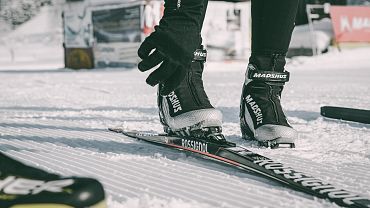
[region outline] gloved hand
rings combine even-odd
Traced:
[[[154,86],[161,83],[164,87],[160,90],[162,95],[166,95],[173,91],[180,83],[184,78],[189,68],[194,56],[194,52],[201,43],[201,38],[200,33],[208,0],[185,0],[181,1],[169,0],[165,0],[165,13],[158,26],[155,27],[155,31],[143,41],[138,51],[138,55],[142,60],[138,66],[139,70],[143,72],[154,68],[159,65],[149,76],[146,81],[149,85]]]
[[[156,30],[148,37],[147,37],[138,50],[138,55],[142,60],[138,66],[139,70],[143,72],[151,69],[160,64],[159,68],[155,69],[146,80],[149,85],[154,86],[160,83],[164,86],[161,91],[161,94],[166,95],[173,91],[183,79],[187,71],[190,67],[193,57],[193,53],[200,44],[200,36],[196,31],[186,30],[179,30],[173,31],[173,29],[163,30],[159,27],[156,27]]]

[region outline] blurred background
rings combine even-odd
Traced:
[[[108,127],[124,126],[131,130],[162,132],[163,128],[158,117],[157,88],[149,87],[145,82],[148,73],[140,73],[135,69],[138,62],[137,51],[140,44],[159,22],[163,9],[163,0],[0,0],[0,151],[28,164],[55,173],[96,178],[103,183],[106,190],[108,207],[113,208],[178,208],[195,207],[199,208],[230,207],[234,208],[255,207],[312,207],[325,208],[337,206],[327,201],[314,199],[252,175],[246,174],[181,153],[142,143],[107,131]],[[214,1],[210,0],[202,34],[208,53],[207,67],[204,74],[204,87],[212,104],[223,113],[223,132],[227,139],[296,169],[329,182],[343,188],[370,198],[370,125],[324,118],[321,114],[321,106],[335,106],[370,110],[370,0],[338,0],[332,1],[300,0],[296,23],[288,54],[288,62],[286,69],[293,74],[282,95],[282,104],[290,123],[299,133],[295,149],[272,150],[258,147],[256,143],[242,139],[239,124],[240,95],[251,45],[251,1]],[[358,118],[370,119],[362,114]]]
[[[148,35],[159,21],[163,10],[163,0],[107,0],[103,1],[95,0],[0,0],[0,69],[11,69],[42,68],[53,69],[64,68],[85,69],[111,67],[130,68],[135,67],[138,60],[136,53],[141,41]],[[347,8],[358,6],[370,8],[370,0],[300,0],[299,9],[296,19],[296,25],[287,57],[302,56],[314,56],[333,50],[339,50],[343,47],[349,47],[367,46],[369,41],[361,39],[357,40],[338,41],[339,36],[335,34],[331,8],[335,6],[341,6]],[[210,1],[204,26],[203,33],[204,42],[209,52],[209,61],[220,61],[245,60],[250,55],[251,26],[250,1],[236,0],[228,1]],[[369,30],[368,19],[357,20],[357,26],[362,25]]]

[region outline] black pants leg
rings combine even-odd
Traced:
[[[291,38],[298,6],[299,0],[252,0],[252,55],[265,55],[269,56],[272,54],[276,54],[285,55],[287,52]]]

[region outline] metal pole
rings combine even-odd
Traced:
[[[314,32],[314,28],[312,18],[314,16],[311,12],[311,9],[314,7],[310,5],[306,5],[306,11],[308,19],[309,26],[311,37],[311,43],[313,56],[315,56],[319,53],[317,53],[316,40]]]

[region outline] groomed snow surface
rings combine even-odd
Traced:
[[[169,207],[173,208],[248,207],[337,207],[332,203],[297,192],[270,181],[248,173],[174,150],[156,146],[107,131],[108,127],[123,125],[132,130],[163,131],[157,115],[156,100],[156,89],[145,85],[145,79],[147,75],[136,70],[115,69],[107,70],[76,71],[62,69],[58,70],[10,70],[0,72],[0,151],[29,164],[58,174],[87,176],[97,178],[104,184],[108,199],[108,206],[112,208],[156,208]],[[240,94],[247,62],[229,63],[208,63],[204,77],[205,86],[212,103],[224,113],[224,133],[228,139],[259,153],[331,183],[340,188],[346,189],[370,198],[370,125],[326,119],[319,115],[320,106],[325,105],[370,109],[370,48],[348,49],[341,52],[334,51],[317,57],[301,57],[290,60],[287,68],[291,73],[291,81],[287,84],[282,97],[282,102],[291,123],[300,133],[294,149],[280,149],[274,150],[257,147],[255,142],[241,140],[238,119]]]

